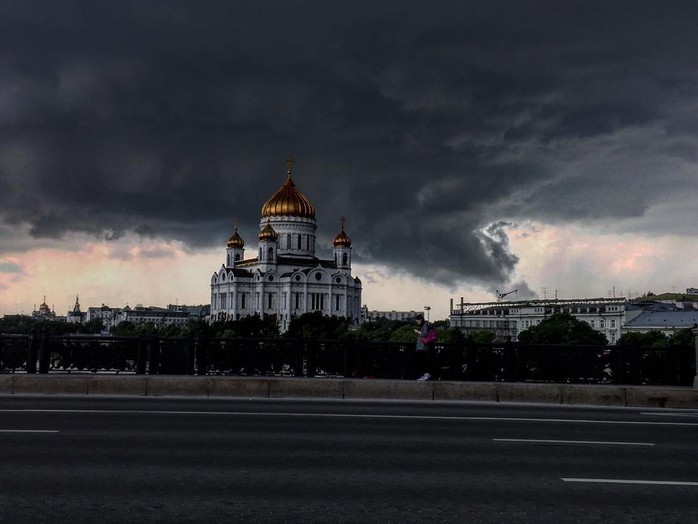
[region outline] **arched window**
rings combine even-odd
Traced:
[[[269,261],[273,261],[274,259],[274,251],[272,247],[269,247],[268,250],[268,259]]]
[[[241,258],[240,254],[239,253],[235,255],[235,261],[239,261]]]
[[[286,236],[286,247],[287,249],[291,249],[291,235],[289,234],[287,235]]]
[[[343,265],[348,265],[348,253],[344,253],[342,258],[343,262]]]
[[[297,248],[298,249],[300,250],[302,247],[302,236],[299,233],[298,237]]]

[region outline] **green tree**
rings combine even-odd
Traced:
[[[175,324],[169,324],[162,326],[158,329],[158,335],[162,337],[176,338],[177,337],[183,337],[183,327]]]
[[[353,337],[375,341],[390,341],[393,332],[405,326],[409,326],[413,330],[416,326],[415,322],[393,320],[382,318],[369,321],[363,324],[353,332]]]
[[[456,328],[450,328],[447,326],[436,328],[439,335],[439,342],[445,344],[461,344],[466,341],[466,337],[460,329]]]
[[[350,330],[351,324],[346,318],[333,316],[330,317],[324,316],[320,311],[304,313],[298,317],[293,317],[286,333],[287,337],[295,338],[297,337],[323,339],[327,340],[340,339],[345,338],[348,334]]]
[[[392,342],[403,342],[416,343],[417,337],[413,330],[416,329],[416,325],[412,324],[408,324],[400,327],[393,331],[392,332],[389,339]]]
[[[660,331],[653,330],[646,332],[632,332],[624,333],[618,340],[617,345],[624,346],[659,347],[667,347],[669,341],[666,335]]]
[[[138,334],[137,326],[133,322],[129,321],[122,321],[116,326],[112,330],[112,335],[117,336],[134,336]]]
[[[543,320],[538,324],[523,331],[519,334],[518,339],[520,342],[530,344],[555,344],[578,345],[607,345],[608,341],[605,336],[592,328],[588,323],[578,320],[570,314],[564,313],[557,313]]]
[[[496,333],[492,331],[486,330],[481,330],[470,333],[468,336],[471,342],[478,344],[488,344],[493,342],[496,338]]]
[[[83,332],[90,334],[96,334],[100,333],[104,328],[104,324],[102,319],[97,318],[85,323],[83,327]]]
[[[677,330],[670,338],[669,341],[669,345],[676,346],[695,346],[695,337],[691,328]]]
[[[203,320],[197,319],[195,320],[189,319],[182,329],[182,336],[190,336],[194,337],[199,336],[210,336],[211,331],[209,323]]]

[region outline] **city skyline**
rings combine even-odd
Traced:
[[[698,284],[692,261],[697,257],[698,127],[696,3],[678,1],[667,7],[651,2],[472,2],[354,3],[331,9],[323,2],[205,3],[183,1],[62,6],[52,2],[7,1],[0,8],[0,314],[27,313],[45,296],[59,315],[71,309],[77,294],[85,305],[209,303],[211,271],[223,262],[225,245],[237,222],[248,247],[256,245],[259,208],[283,180],[287,155],[295,156],[294,181],[318,210],[318,255],[328,256],[340,215],[353,242],[353,273],[363,281],[363,303],[373,310],[430,310],[432,319],[447,318],[450,299],[478,302],[517,289],[517,298],[634,296],[652,292],[680,291]]]

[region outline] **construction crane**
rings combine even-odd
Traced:
[[[518,289],[505,293],[500,293],[499,290],[496,290],[497,298],[498,296],[497,302],[501,302],[505,297],[511,294],[516,294],[518,293]]]

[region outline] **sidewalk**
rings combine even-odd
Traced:
[[[595,405],[663,408],[698,408],[698,389],[660,386],[635,386],[470,382],[386,380],[327,378],[230,377],[226,376],[100,375],[85,374],[59,375],[9,375],[0,375],[0,395],[27,394],[165,396],[260,398],[299,398],[460,401],[518,402],[579,405]]]

